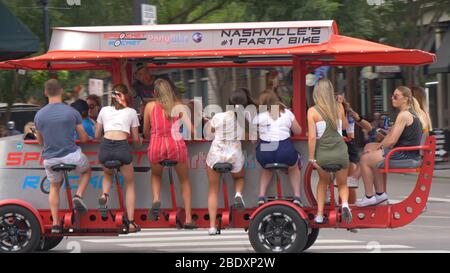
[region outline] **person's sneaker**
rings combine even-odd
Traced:
[[[342,221],[348,224],[350,224],[352,220],[352,216],[351,209],[347,206],[349,205],[343,205],[342,208]]]
[[[160,211],[161,203],[160,201],[156,201],[154,202],[153,202],[152,206],[149,212],[149,219],[152,221],[156,221],[158,220]]]
[[[352,177],[348,177],[347,180],[347,186],[350,188],[358,188],[359,184],[359,180]]]
[[[81,197],[77,195],[76,194],[73,198],[73,203],[75,210],[79,212],[80,214],[84,214],[87,213],[88,210],[87,205],[86,205]]]
[[[301,207],[303,207],[303,205],[300,197],[298,196],[294,196],[293,201],[293,203]]]
[[[99,204],[99,209],[98,209],[102,219],[107,219],[108,217],[107,213],[108,211],[107,203],[109,198],[109,195],[105,193],[99,198],[98,202]]]
[[[376,204],[380,204],[385,202],[388,201],[388,196],[387,194],[383,192],[381,195],[375,194],[376,202]]]
[[[368,197],[364,195],[363,198],[360,199],[355,202],[355,205],[358,207],[363,207],[375,205],[377,204],[377,200],[375,196],[370,197],[372,198],[366,198]]]
[[[237,192],[235,195],[233,207],[239,211],[243,211],[245,208],[245,204],[242,196],[241,193]]]
[[[323,215],[316,215],[314,219],[314,222],[318,224],[323,224],[325,221],[325,219]]]
[[[60,225],[53,225],[51,230],[51,234],[61,234],[63,230],[62,231],[62,226]]]
[[[267,198],[264,196],[260,196],[258,199],[258,206],[262,206],[263,205],[267,202]]]
[[[208,234],[212,236],[214,235],[218,235],[219,234],[217,228],[213,227],[212,227],[208,229]]]

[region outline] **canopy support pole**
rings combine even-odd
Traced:
[[[114,85],[119,84],[120,84],[122,80],[121,79],[120,63],[118,59],[113,59],[112,62],[112,77],[113,83]]]
[[[300,60],[300,56],[293,56],[293,89],[292,108],[296,119],[299,123],[302,129],[302,133],[301,136],[306,137],[307,128],[306,119],[306,78],[305,80],[306,72],[306,66],[305,62]]]

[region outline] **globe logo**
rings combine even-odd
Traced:
[[[199,43],[202,41],[203,37],[203,35],[201,33],[197,32],[193,34],[192,38],[194,42]]]

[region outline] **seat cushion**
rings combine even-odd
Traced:
[[[264,165],[264,169],[274,170],[283,169],[288,169],[289,167],[289,165],[282,163],[272,163]]]
[[[422,161],[419,159],[403,159],[401,160],[390,160],[389,165],[389,169],[414,169],[419,167],[422,165]],[[377,164],[377,168],[385,168],[385,160],[382,160]]]
[[[213,165],[213,170],[219,173],[227,173],[231,171],[233,166],[229,163],[217,163]]]
[[[76,169],[77,167],[76,165],[68,164],[61,164],[63,163],[51,166],[51,169],[54,171],[71,171]]]
[[[178,163],[177,161],[167,160],[163,160],[165,161],[161,161],[160,164],[163,166],[167,167],[171,167],[177,165]]]
[[[334,173],[335,173],[341,170],[342,169],[342,165],[338,164],[329,164],[321,166],[320,167],[327,172]]]
[[[120,163],[122,162],[118,160],[112,160],[110,161],[106,161],[104,164],[105,167],[110,169],[114,169],[119,168],[124,164]]]

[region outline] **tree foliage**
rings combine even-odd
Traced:
[[[447,0],[385,0],[383,5],[377,6],[368,5],[368,1],[360,0],[200,0],[151,0],[147,1],[157,6],[158,12],[158,24],[241,22],[315,20],[336,19],[341,34],[408,48],[420,48],[433,35],[428,27],[423,27],[422,19],[426,13],[434,21],[445,13],[450,13],[450,7]],[[133,21],[133,10],[132,0],[81,0],[81,6],[69,6],[66,0],[49,0],[49,14],[51,26],[130,25]],[[28,26],[42,40],[40,53],[44,53],[44,43],[43,16],[42,7],[39,0],[0,0],[4,2],[18,18]],[[16,97],[23,100],[32,95],[42,99],[42,78],[48,76],[43,72],[32,71],[23,77]],[[69,89],[78,84],[87,84],[87,80],[91,77],[105,77],[97,72],[67,72],[64,84]],[[0,73],[0,80],[4,84],[0,85],[0,93],[9,92],[6,86],[12,78],[6,73]],[[2,101],[5,96],[0,94]]]

